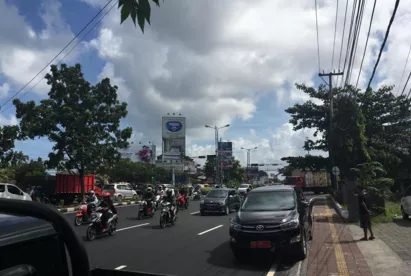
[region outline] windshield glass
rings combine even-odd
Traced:
[[[238,187],[241,188],[247,188],[250,186],[247,184],[242,184]]]
[[[299,180],[300,179],[296,177],[294,178],[286,178],[285,181],[286,184],[294,184],[298,182]]]
[[[206,197],[209,198],[225,198],[227,195],[228,191],[224,190],[211,190],[207,195]]]
[[[270,211],[291,210],[295,208],[295,202],[294,191],[288,190],[286,191],[280,191],[258,192],[250,193],[246,198],[243,204],[242,203],[241,211]]]

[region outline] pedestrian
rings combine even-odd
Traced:
[[[364,237],[359,240],[363,241],[369,240],[373,240],[376,238],[375,237],[372,230],[371,221],[371,212],[367,203],[364,192],[364,188],[360,185],[358,185],[357,188],[358,192],[357,196],[358,196],[359,211],[360,223],[360,227],[363,229],[364,233]],[[368,231],[370,232],[370,236],[368,240]]]

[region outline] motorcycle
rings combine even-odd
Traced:
[[[177,212],[174,208],[169,202],[162,202],[161,205],[162,205],[162,209],[160,217],[160,226],[163,230],[165,228],[167,224],[175,225],[177,217]],[[175,210],[175,214],[174,215],[172,220],[171,218],[171,212]]]
[[[102,217],[103,213],[101,212],[104,208],[98,208],[95,213],[92,213],[91,218],[91,222],[88,227],[86,231],[86,236],[87,240],[91,241],[95,239],[97,235],[101,235],[106,233],[111,236],[115,234],[117,226],[118,221],[117,214],[113,214],[110,210],[108,211],[111,215],[111,216],[108,221],[108,227],[106,231],[103,231]]]
[[[80,225],[89,223],[89,221],[90,219],[88,214],[87,211],[88,208],[92,208],[92,212],[94,212],[96,207],[94,204],[87,204],[83,202],[79,207],[77,213],[75,217],[75,221],[74,222],[75,226],[80,226]]]
[[[142,201],[140,205],[138,213],[138,217],[136,218],[141,219],[145,217],[149,217],[152,218],[155,214],[156,208],[155,210],[154,202],[152,202],[152,207],[148,207],[147,201]],[[146,209],[146,214],[148,215],[145,215],[145,211]]]
[[[177,205],[179,209],[184,208],[184,209],[188,209],[189,203],[188,198],[187,198],[183,195],[179,195],[177,199]]]
[[[199,191],[195,191],[193,194],[193,200],[200,200],[201,198],[201,193]]]

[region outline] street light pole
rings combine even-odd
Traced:
[[[251,158],[250,154],[252,150],[255,150],[259,147],[249,148],[244,148],[242,147],[240,148],[247,151],[247,168],[250,167],[251,159]]]
[[[215,130],[215,143],[216,151],[215,149],[216,155],[215,174],[215,182],[219,184],[220,183],[219,170],[219,162],[220,164],[219,158],[218,145],[219,137],[218,133],[219,129],[226,128],[230,126],[230,124],[228,124],[222,127],[218,127],[217,125],[213,126],[205,125],[206,128],[211,128]]]

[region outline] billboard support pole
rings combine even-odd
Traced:
[[[175,169],[173,165],[172,170],[172,183],[174,187],[175,185]]]

